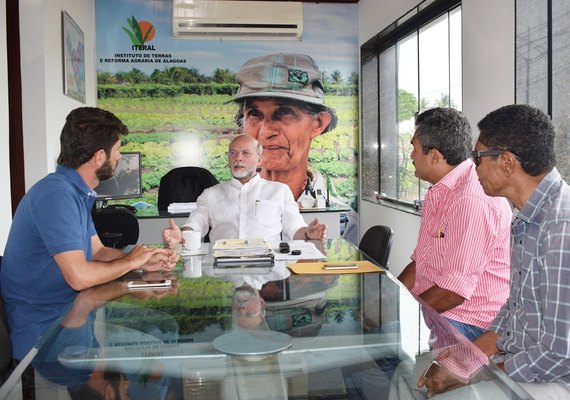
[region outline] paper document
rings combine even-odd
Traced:
[[[265,240],[261,239],[220,239],[215,242],[213,249],[213,253],[214,257],[242,257],[246,256],[248,257],[266,255],[272,255],[273,251],[270,245]]]
[[[275,256],[275,260],[296,260],[300,259],[319,260],[328,258],[320,251],[319,251],[313,242],[307,242],[303,240],[293,240],[288,242],[291,251],[296,250],[300,250],[302,254],[296,255],[291,254],[291,252],[287,253],[280,253],[278,247],[274,251]]]
[[[187,213],[194,211],[196,208],[196,202],[190,202],[188,203],[172,203],[167,207],[167,211],[170,213]]]

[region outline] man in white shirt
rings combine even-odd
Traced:
[[[262,238],[273,244],[283,239],[315,239],[320,240],[325,238],[327,227],[316,218],[307,226],[300,213],[291,191],[287,185],[279,182],[264,180],[256,171],[261,165],[262,147],[256,139],[247,135],[240,135],[233,139],[229,146],[228,161],[233,179],[206,189],[197,200],[196,210],[192,212],[184,225],[180,229],[171,218],[168,228],[163,231],[163,241],[170,248],[182,241],[181,230],[194,230],[202,232],[203,237],[211,229],[209,235],[212,242],[221,239],[241,238]]]

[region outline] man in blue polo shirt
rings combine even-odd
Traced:
[[[83,289],[114,280],[134,269],[142,269],[147,271],[172,270],[178,257],[174,251],[165,249],[152,249],[137,244],[128,254],[104,246],[97,235],[91,216],[91,209],[97,195],[93,190],[100,181],[111,177],[120,157],[121,136],[128,133],[127,127],[112,113],[98,108],[83,107],[74,110],[68,115],[60,137],[61,149],[56,170],[35,184],[21,200],[15,214],[7,242],[1,270],[0,283],[9,321],[14,360],[21,360],[62,311],[64,305],[69,303]]]

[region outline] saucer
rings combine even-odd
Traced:
[[[225,354],[241,356],[256,356],[276,353],[284,350],[290,347],[292,343],[292,338],[288,335],[284,333],[275,331],[249,331],[240,329],[220,336],[213,340],[212,344],[215,349]]]
[[[183,247],[181,249],[180,254],[181,256],[185,256],[202,255],[207,254],[208,250],[208,245],[204,243],[203,242],[200,248],[200,249],[193,251],[188,250]]]

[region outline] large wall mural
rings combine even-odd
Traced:
[[[356,209],[358,188],[358,30],[357,5],[303,3],[303,34],[301,40],[190,40],[173,38],[171,24],[172,2],[167,0],[96,0],[96,18],[98,74],[98,106],[114,112],[127,124],[131,133],[123,139],[123,150],[143,152],[143,201],[155,205],[160,178],[173,168],[181,166],[200,166],[208,169],[221,181],[230,179],[226,155],[228,142],[236,135],[242,133],[254,134],[239,126],[239,102],[233,101],[239,88],[235,75],[252,60],[274,60],[271,55],[282,53],[299,55],[298,59],[312,59],[315,65],[308,68],[294,68],[300,75],[290,75],[303,94],[303,86],[319,79],[312,75],[318,68],[322,84],[321,103],[338,121],[295,145],[293,136],[284,134],[279,146],[272,146],[259,135],[259,139],[266,148],[261,174],[266,178],[284,181],[290,186],[298,200],[307,186],[328,188],[332,199]],[[290,160],[279,168],[292,170],[275,172],[277,159],[287,156]],[[302,101],[313,101],[301,95],[293,98]],[[309,174],[299,174],[297,170],[305,168]],[[292,60],[280,58],[286,64]]]

